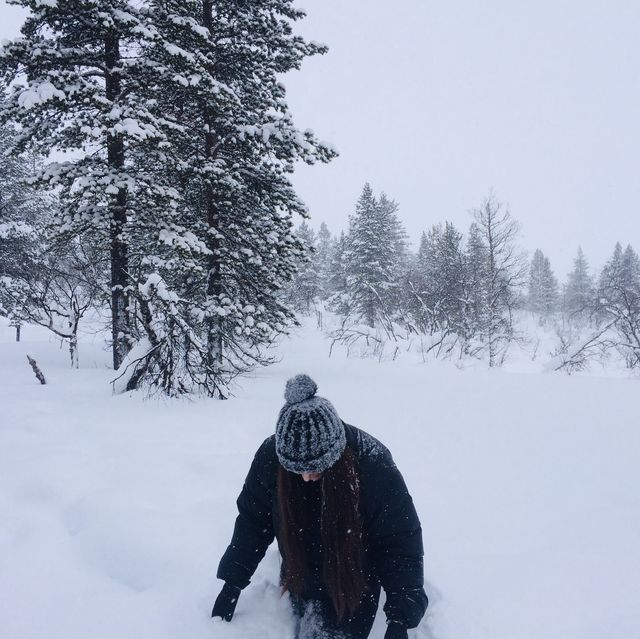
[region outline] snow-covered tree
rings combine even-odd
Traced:
[[[397,215],[397,204],[383,195],[377,201],[370,186],[366,184],[357,203],[355,214],[351,217],[346,251],[344,255],[347,285],[348,305],[358,320],[373,328],[379,320],[389,323],[398,310],[398,303],[401,298],[400,275],[406,264],[406,235]]]
[[[462,235],[451,222],[446,222],[444,226],[440,224],[434,225],[427,233],[423,233],[409,282],[410,292],[408,299],[409,306],[413,311],[415,321],[421,332],[435,332],[446,331],[462,336],[466,335],[465,280],[465,265],[462,247]]]
[[[487,296],[488,292],[487,279],[487,270],[490,264],[487,254],[487,246],[477,223],[473,222],[470,226],[466,242],[464,259],[465,265],[465,293],[466,317],[469,336],[474,336],[482,333],[487,322],[488,311]]]
[[[58,337],[66,341],[69,347],[71,367],[79,368],[78,340],[80,323],[86,313],[97,305],[103,292],[100,285],[104,274],[99,272],[100,264],[75,238],[64,244],[47,243],[46,234],[38,228],[41,239],[40,252],[36,255],[31,268],[18,275],[15,279],[17,291],[25,302],[20,308],[18,317],[20,321],[40,325],[49,330]]]
[[[549,260],[539,248],[534,252],[529,271],[529,280],[527,306],[532,312],[537,313],[542,317],[547,317],[553,313],[557,307],[559,296],[557,279],[553,273]]]
[[[439,239],[436,263],[438,267],[437,287],[439,291],[440,305],[438,316],[440,324],[446,326],[460,336],[464,336],[466,332],[465,283],[465,271],[464,256],[462,248],[462,235],[451,222],[446,222],[442,234]]]
[[[28,288],[25,284],[25,277],[35,277],[42,248],[42,239],[37,226],[45,212],[45,206],[43,200],[28,182],[34,171],[34,162],[27,158],[12,157],[6,153],[15,141],[15,134],[9,128],[0,129],[0,314],[9,318],[11,323],[16,329],[16,341],[20,340],[21,325],[29,309],[30,300]]]
[[[295,127],[285,101],[281,75],[300,66],[303,58],[326,50],[293,34],[292,24],[305,15],[288,0],[266,0],[260,3],[232,3],[221,0],[151,2],[133,5],[124,0],[35,3],[19,0],[31,9],[21,37],[5,48],[0,63],[6,85],[12,85],[10,100],[0,120],[17,122],[24,130],[16,151],[27,147],[64,152],[68,160],[47,164],[40,181],[60,189],[62,210],[57,223],[62,234],[87,237],[110,254],[114,360],[129,389],[145,381],[170,393],[194,390],[225,397],[228,378],[258,363],[270,361],[262,353],[295,317],[283,302],[281,291],[294,274],[303,246],[294,233],[292,216],[307,213],[288,179],[296,162],[328,161],[335,152]],[[136,342],[135,352],[125,360],[128,349]]]
[[[478,236],[486,248],[483,272],[484,276],[483,298],[485,302],[485,315],[482,330],[482,337],[487,348],[490,366],[497,366],[503,361],[508,347],[515,337],[513,311],[519,304],[521,292],[526,276],[526,263],[522,254],[518,252],[516,242],[519,232],[519,225],[512,217],[508,208],[497,200],[492,192],[484,201],[481,207],[472,212],[478,229]]]
[[[298,271],[289,288],[289,296],[292,306],[298,311],[309,314],[312,306],[319,295],[320,289],[320,277],[317,259],[317,240],[316,233],[306,222],[302,222],[297,230],[297,234],[303,244],[304,252],[301,257]]]
[[[326,224],[322,221],[317,237],[317,245],[315,258],[316,268],[319,280],[319,295],[321,300],[326,300],[331,293],[330,283],[330,279],[332,255],[335,249],[336,242],[332,236]]]
[[[423,230],[417,252],[412,261],[406,285],[405,298],[405,305],[408,314],[411,319],[411,325],[417,333],[430,333],[437,329],[434,316],[434,303],[429,282],[429,277],[431,257],[435,250],[435,244],[433,236],[434,228],[428,233]]]
[[[375,326],[375,321],[380,304],[378,289],[389,284],[389,273],[385,272],[378,259],[380,250],[378,243],[380,239],[377,212],[377,203],[371,186],[366,183],[356,205],[355,215],[351,216],[345,259],[346,267],[347,291],[351,299],[350,305],[361,317],[362,321],[371,327]]]
[[[598,291],[598,302],[599,312],[604,321],[614,321],[617,334],[615,345],[625,358],[627,365],[631,368],[640,367],[640,258],[630,245],[623,251],[619,242],[615,248],[613,255],[603,269],[600,277]]]
[[[578,247],[577,255],[574,261],[572,270],[569,275],[564,291],[564,310],[571,319],[585,319],[589,317],[594,307],[595,300],[594,298],[595,294],[593,280],[590,274],[588,264],[581,247]]]
[[[225,395],[225,381],[232,375],[269,360],[263,353],[294,319],[294,314],[283,302],[281,292],[295,274],[304,246],[293,230],[293,215],[307,216],[306,209],[294,191],[289,178],[297,160],[311,164],[331,159],[335,152],[318,142],[311,131],[298,131],[287,108],[281,74],[299,67],[304,58],[326,50],[293,34],[291,25],[305,14],[292,6],[291,0],[268,0],[258,3],[203,0],[150,2],[149,11],[153,25],[146,52],[150,68],[150,98],[161,107],[166,144],[158,151],[157,180],[173,186],[182,203],[179,215],[163,215],[158,221],[170,242],[160,242],[157,255],[145,261],[148,276],[156,281],[159,276],[168,294],[156,299],[154,323],[143,321],[149,341],[161,347],[174,338],[167,336],[168,327],[180,326],[194,346],[178,360],[187,362],[179,374],[195,372],[195,384],[209,394]],[[157,348],[136,369],[163,367],[166,358],[155,355]],[[157,295],[161,288],[139,289]]]
[[[60,204],[55,221],[59,237],[86,237],[110,257],[113,362],[117,369],[130,347],[131,312],[129,292],[135,267],[131,248],[137,240],[143,246],[148,223],[171,199],[171,194],[158,186],[144,165],[135,163],[135,156],[143,157],[164,141],[158,127],[159,117],[149,99],[145,73],[147,62],[139,39],[148,29],[142,11],[126,0],[33,2],[29,0],[15,1],[30,11],[21,30],[22,36],[6,44],[0,55],[0,76],[7,91],[6,103],[0,109],[0,124],[15,123],[21,131],[13,150],[17,153],[28,151],[42,157],[58,157],[44,165],[37,175],[39,185],[58,189]],[[154,158],[148,154],[149,166]]]
[[[401,293],[399,289],[400,284],[399,280],[405,275],[409,267],[410,256],[408,246],[408,235],[398,215],[399,205],[396,201],[389,198],[383,191],[378,200],[379,213],[381,218],[381,226],[384,230],[384,238],[386,242],[386,248],[385,252],[388,256],[389,268],[391,272],[395,274],[393,278],[397,283],[394,293],[394,302],[399,304]]]
[[[328,275],[327,279],[329,296],[327,302],[330,309],[339,314],[344,315],[349,315],[349,299],[347,293],[347,276],[345,258],[347,247],[347,236],[343,230],[340,235],[336,240],[333,245],[329,261]]]
[[[43,194],[30,184],[39,164],[35,157],[13,157],[4,153],[15,143],[15,133],[7,129],[0,133],[0,305],[16,327],[18,340],[21,325],[26,322],[43,326],[68,342],[72,366],[78,367],[78,330],[80,321],[85,313],[101,296],[100,286],[105,283],[98,255],[89,246],[83,246],[77,238],[51,237],[51,225],[57,207],[57,199]]]

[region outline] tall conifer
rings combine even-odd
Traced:
[[[167,194],[159,191],[148,171],[135,163],[135,155],[141,155],[162,141],[157,115],[150,107],[143,78],[145,63],[144,50],[140,46],[140,33],[149,29],[141,12],[125,0],[55,0],[44,2],[15,0],[30,11],[21,30],[22,36],[5,45],[0,54],[0,71],[4,86],[8,88],[6,103],[0,109],[0,124],[16,123],[21,131],[14,147],[15,152],[29,151],[45,158],[51,153],[66,159],[47,162],[37,176],[40,185],[60,189],[60,207],[56,223],[58,235],[69,237],[92,236],[94,242],[109,257],[112,324],[113,362],[115,369],[121,364],[130,346],[131,313],[130,300],[131,275],[139,258],[131,254],[136,235],[144,234],[144,216],[163,207]]]

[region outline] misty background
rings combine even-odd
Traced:
[[[531,253],[541,247],[561,279],[569,272],[579,244],[592,266],[598,270],[611,255],[615,242],[639,244],[640,89],[640,4],[632,0],[593,1],[543,0],[534,4],[496,0],[490,2],[409,0],[393,3],[376,0],[325,1],[301,3],[309,15],[295,27],[300,35],[328,44],[329,53],[306,60],[300,72],[287,73],[288,102],[298,126],[310,129],[337,148],[341,156],[327,165],[299,166],[293,182],[309,207],[314,229],[324,220],[334,234],[345,228],[365,181],[397,201],[415,250],[422,230],[446,219],[465,229],[471,220],[469,210],[478,207],[491,188],[522,225],[521,245]],[[0,39],[17,36],[23,13],[1,0]]]

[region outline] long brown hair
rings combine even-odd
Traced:
[[[340,460],[322,473],[321,482],[322,502],[320,519],[323,561],[323,580],[340,621],[348,610],[351,615],[357,608],[367,585],[364,570],[364,551],[362,541],[362,521],[360,511],[360,487],[356,456],[351,448],[347,446]],[[301,532],[318,523],[306,520],[306,509],[302,507],[302,493],[303,481],[299,474],[289,472],[279,465],[278,474],[278,500],[280,537],[284,556],[283,588],[298,596],[302,593],[308,572],[308,566]]]

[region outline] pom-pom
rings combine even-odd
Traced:
[[[317,385],[307,374],[299,374],[287,381],[285,391],[285,399],[288,404],[298,403],[308,399],[314,396],[317,390]]]

